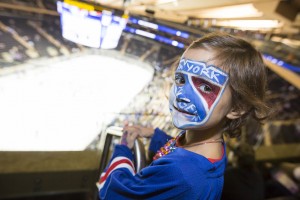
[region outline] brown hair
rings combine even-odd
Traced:
[[[232,120],[226,119],[224,130],[230,137],[235,137],[240,135],[240,126],[244,123],[248,116],[252,116],[256,120],[260,122],[268,117],[269,109],[265,101],[266,79],[266,69],[261,54],[248,42],[240,38],[224,33],[211,33],[193,42],[187,49],[193,49],[200,48],[213,51],[216,53],[214,58],[210,59],[213,60],[215,65],[219,66],[229,74],[229,84],[232,94],[232,101],[233,109],[237,112],[245,111],[240,118]]]

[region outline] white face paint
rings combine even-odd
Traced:
[[[178,128],[183,129],[200,127],[207,122],[215,107],[218,103],[227,84],[229,75],[217,67],[212,65],[207,66],[206,63],[182,58],[176,71],[175,76],[175,82],[172,87],[170,92],[169,105],[173,120],[174,125]]]

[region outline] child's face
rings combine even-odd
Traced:
[[[214,53],[201,49],[191,49],[185,52],[176,70],[175,77],[175,82],[171,88],[169,102],[174,125],[180,129],[196,129],[208,124],[213,125],[221,121],[228,112],[231,105],[231,95],[229,87],[226,87],[228,80],[228,74],[216,66],[206,63],[209,59],[213,57]]]

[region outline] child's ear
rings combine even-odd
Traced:
[[[233,119],[231,120],[236,119],[242,116],[242,115],[246,112],[242,110],[243,111],[237,111],[233,109],[232,108],[226,116],[228,119]]]

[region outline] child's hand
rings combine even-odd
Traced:
[[[135,132],[123,131],[123,134],[121,138],[121,144],[126,146],[130,149],[133,149],[134,143],[134,142],[138,136],[137,132]]]
[[[138,125],[133,125],[129,126],[124,126],[123,129],[123,134],[121,140],[121,144],[125,145],[129,148],[132,149],[134,145],[134,142],[137,137],[152,137],[154,133],[154,129],[150,127],[145,127]]]
[[[123,132],[127,131],[129,133],[137,133],[139,137],[144,137],[148,138],[153,136],[154,132],[154,128],[150,127],[145,127],[138,125],[133,125],[129,126],[124,126],[123,128]]]

